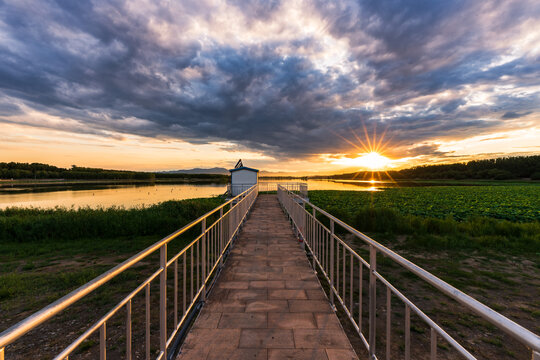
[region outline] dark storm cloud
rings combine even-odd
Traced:
[[[520,113],[512,111],[508,111],[510,112],[507,112],[502,115],[502,119],[514,119],[522,117],[530,114],[530,112],[526,112]]]
[[[100,134],[109,131],[155,137],[170,137],[197,143],[224,140],[281,157],[300,157],[320,153],[347,151],[350,147],[342,138],[353,140],[352,132],[362,134],[363,128],[388,127],[388,136],[399,142],[418,142],[439,136],[465,136],[504,125],[503,121],[538,112],[538,92],[515,95],[492,93],[498,101],[496,106],[471,104],[459,93],[467,86],[500,84],[515,89],[539,84],[540,64],[537,58],[523,56],[497,65],[501,47],[484,45],[496,40],[487,32],[512,28],[516,22],[538,17],[539,6],[523,3],[486,3],[482,9],[476,2],[388,1],[344,1],[315,3],[306,17],[318,15],[322,26],[336,39],[346,39],[350,47],[349,62],[354,65],[345,68],[317,65],[317,55],[326,51],[315,34],[299,34],[295,39],[275,33],[275,39],[266,34],[265,41],[239,41],[187,36],[195,20],[211,22],[216,11],[223,11],[207,1],[184,2],[175,9],[145,2],[67,1],[36,1],[33,6],[12,2],[0,4],[0,30],[8,41],[0,45],[0,95],[7,99],[0,103],[0,121],[26,122],[13,117],[22,113],[21,106],[59,117],[78,120],[81,125],[72,127],[70,131]],[[279,1],[229,1],[229,7],[239,13],[248,31],[277,21],[286,4]],[[428,104],[419,97],[434,95],[443,90],[455,91],[455,95]],[[499,6],[501,15],[491,24],[485,24],[481,11],[493,11]],[[483,120],[493,113],[504,114],[498,121]],[[413,104],[413,110],[400,108],[405,104]],[[362,102],[374,102],[375,106],[365,107]],[[63,126],[43,122],[44,127]],[[142,6],[140,13],[132,10],[138,5]]]

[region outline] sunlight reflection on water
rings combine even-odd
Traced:
[[[60,187],[52,189],[43,189],[33,192],[19,192],[15,190],[31,190],[28,186],[10,189],[5,187],[0,194],[0,209],[11,207],[29,207],[52,208],[57,206],[70,208],[89,207],[93,208],[117,206],[122,206],[128,208],[139,206],[147,206],[169,200],[177,200],[217,196],[223,194],[226,190],[226,184],[158,184],[154,185],[128,185],[87,187],[83,189],[78,189],[70,187]],[[348,181],[308,180],[308,190],[344,190],[367,191],[377,191],[382,190],[369,181]],[[264,180],[270,182],[294,182],[299,180]]]

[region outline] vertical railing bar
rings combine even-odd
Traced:
[[[436,360],[437,356],[437,334],[434,328],[431,328],[431,342],[430,351],[430,360]]]
[[[376,328],[376,274],[375,276],[376,268],[376,249],[370,244],[370,261],[369,265],[370,269],[369,296],[369,350],[370,358],[374,358],[372,357],[375,356],[375,345],[376,338],[375,334]]]
[[[183,302],[182,315],[185,315],[186,309],[186,262],[187,254],[186,256],[187,250],[183,255],[183,294],[182,292]]]
[[[220,255],[222,254],[224,250],[223,231],[223,208],[220,208],[220,212],[219,214],[220,218],[219,225],[219,234],[220,252],[219,250]],[[220,269],[223,265],[223,257],[221,257],[220,260]]]
[[[150,360],[150,283],[148,283],[145,288],[145,316],[146,320],[145,325],[145,340],[146,348],[145,346],[146,356],[146,360]]]
[[[178,259],[175,259],[174,262],[174,313],[174,327],[176,330],[178,323]]]
[[[333,308],[335,308],[334,305],[334,222],[331,218],[330,223],[331,236],[330,239],[330,301]]]
[[[3,348],[0,348],[0,360],[4,360],[5,358],[5,347],[1,347]]]
[[[350,280],[349,295],[349,302],[351,318],[354,319],[354,315],[353,317],[354,311],[353,297],[354,287],[353,275],[354,273],[354,259],[352,251],[350,254],[350,277],[349,282]]]
[[[340,293],[340,242],[338,241],[336,241],[336,253],[335,251],[336,259],[336,278],[335,276],[336,282],[336,293],[338,297]]]
[[[214,225],[212,228],[211,250],[210,253],[210,257],[208,263],[208,269],[207,273],[209,273],[213,266],[215,257],[215,231],[216,227]]]
[[[331,250],[331,245],[332,241],[330,240],[331,234],[326,231],[323,232],[327,248],[326,255],[326,271],[328,274],[330,265],[330,259],[329,261]]]
[[[194,274],[194,259],[193,255],[194,251],[194,245],[191,246],[190,257],[190,265],[191,269],[190,274],[190,304],[193,300],[193,296],[194,296],[193,292],[194,280],[193,276]]]
[[[160,251],[160,264],[162,270],[160,274],[160,316],[160,351],[164,354],[162,358],[167,359],[167,310],[167,271],[167,245],[166,243],[161,246]]]
[[[347,303],[346,302],[346,248],[347,247],[343,246],[343,266],[342,273],[343,271],[342,280],[343,281],[342,288],[342,296],[343,304]]]
[[[196,292],[198,292],[200,288],[200,243],[202,239],[199,239],[199,241],[197,241],[197,248],[196,257],[197,261],[196,268],[196,276],[197,280],[196,284],[197,284],[196,288]]]
[[[391,359],[391,353],[390,355],[391,347],[391,291],[389,287],[387,287],[387,298],[386,305],[387,309],[386,310],[386,359],[389,360]]]
[[[132,315],[132,303],[131,299],[127,302],[126,307],[126,358],[127,360],[131,360],[132,358],[132,319],[131,321]]]
[[[100,360],[106,360],[106,322],[105,322],[101,325],[100,330]]]
[[[358,324],[360,332],[361,334],[362,332],[362,315],[363,301],[363,292],[362,294],[363,288],[363,264],[359,259],[359,313]]]
[[[406,360],[410,360],[410,308],[406,303],[405,308],[405,358]]]

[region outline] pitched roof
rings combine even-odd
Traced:
[[[250,171],[259,172],[259,170],[243,166],[238,168],[232,169],[228,170],[231,172],[242,170],[248,170]]]

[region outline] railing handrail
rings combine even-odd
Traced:
[[[154,252],[177,237],[231,203],[241,197],[242,198],[255,189],[257,185],[254,185],[235,197],[222,204],[176,231],[136,254],[97,277],[33,314],[8,328],[0,333],[0,350],[10,344],[34,328],[38,326],[68,307],[101,286]]]
[[[537,352],[540,352],[540,337],[534,333],[485,305],[415,264],[399,255],[346,223],[313,204],[309,201],[286,189],[285,187],[279,186],[285,192],[319,212],[345,229],[363,240],[400,265],[418,276],[447,295],[476,313],[492,324],[528,346]],[[354,250],[350,249],[354,253],[359,256]]]

